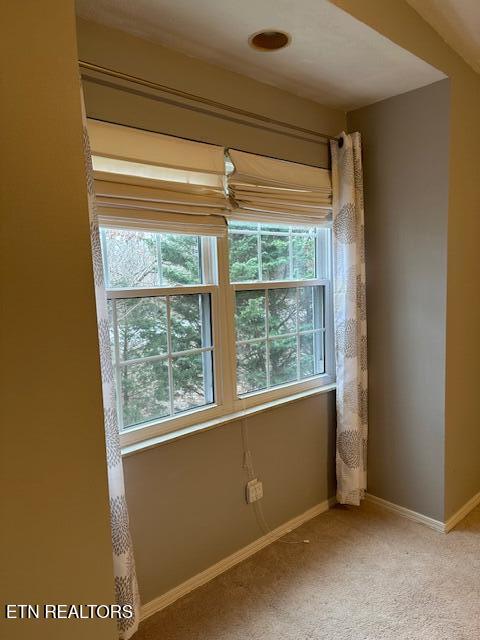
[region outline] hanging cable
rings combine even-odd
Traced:
[[[255,472],[249,441],[248,427],[246,418],[242,418],[241,423],[241,430],[243,450],[243,467],[247,473],[248,481],[256,480],[257,476]],[[262,501],[260,500],[252,503],[257,522],[262,532],[266,535],[270,534],[272,530],[268,524],[264,513]],[[286,540],[280,539],[276,541],[286,544],[307,544],[311,541],[307,539],[299,540]],[[287,534],[292,533],[289,530]]]

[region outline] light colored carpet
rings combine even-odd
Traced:
[[[144,622],[134,640],[480,640],[480,507],[473,512],[448,535],[440,534],[369,504],[365,504],[360,508],[335,508],[307,523],[285,539],[310,538],[310,545],[294,545],[277,542]]]

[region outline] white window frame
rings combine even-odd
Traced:
[[[234,294],[238,291],[249,291],[256,290],[268,292],[278,288],[285,289],[290,288],[297,289],[301,287],[324,287],[324,305],[325,327],[316,331],[324,334],[324,355],[325,369],[323,373],[313,375],[301,380],[297,380],[278,385],[268,386],[264,389],[256,390],[237,396],[235,406],[237,410],[247,408],[285,396],[287,392],[293,394],[312,388],[333,383],[332,372],[328,369],[331,362],[331,352],[328,347],[331,343],[331,330],[328,318],[331,293],[329,280],[323,279],[315,279],[313,280],[285,281],[266,281],[258,283],[236,283],[232,285]],[[268,335],[264,338],[259,338],[258,342],[272,340]],[[292,338],[302,334],[301,331],[291,332]],[[303,332],[308,334],[316,332],[313,329]],[[285,334],[281,336],[275,336],[275,339],[287,337]],[[267,364],[267,381],[268,377],[268,362]],[[236,381],[236,369],[235,371],[235,385]]]
[[[128,289],[107,289],[107,299],[114,299],[179,295],[191,293],[205,293],[210,295],[213,353],[214,403],[125,428],[120,433],[121,446],[126,447],[196,425],[234,414],[238,412],[301,393],[331,385],[335,380],[332,283],[330,279],[285,280],[268,282],[264,281],[230,283],[229,256],[229,235],[216,236],[202,236],[200,224],[195,228],[185,229],[184,233],[201,236],[204,284],[172,287],[168,286]],[[301,286],[324,286],[325,342],[325,372],[300,381],[295,381],[237,396],[236,371],[235,291],[242,290],[284,288],[292,288]],[[151,231],[161,233],[179,233],[178,229],[174,230],[161,221],[150,221],[146,226],[144,221],[110,219],[103,217],[99,226]],[[330,250],[327,257],[329,273],[332,274]],[[317,253],[320,248],[317,242]],[[121,399],[117,397],[118,404]]]
[[[176,414],[158,418],[125,428],[120,431],[120,439],[122,447],[147,439],[175,431],[199,422],[213,419],[223,415],[224,397],[222,379],[223,366],[218,346],[222,343],[219,319],[220,315],[220,296],[216,265],[216,238],[201,235],[201,228],[194,228],[183,231],[189,235],[201,236],[201,247],[202,269],[204,283],[191,285],[127,288],[106,288],[107,299],[147,298],[152,297],[170,297],[175,295],[206,294],[210,295],[210,308],[212,339],[213,387],[214,399],[212,403]],[[111,223],[106,217],[100,224],[102,236],[104,227],[161,233],[180,233],[179,228],[174,231],[166,225],[153,222],[147,226],[143,223],[135,224],[132,220],[126,224],[119,220]],[[120,416],[122,412],[119,376],[116,375],[117,409]],[[200,352],[205,349],[190,349],[188,353]],[[171,359],[171,355],[164,355],[161,359]],[[173,384],[171,378],[168,383]],[[102,240],[102,252],[104,247]]]
[[[324,256],[326,271],[330,278],[315,278],[303,280],[246,281],[230,283],[229,287],[230,291],[228,312],[230,317],[235,318],[235,295],[237,291],[254,290],[264,291],[279,288],[296,288],[304,286],[322,286],[324,290],[324,307],[325,323],[324,332],[325,336],[324,348],[325,373],[316,374],[303,380],[298,380],[238,395],[237,390],[236,341],[235,328],[231,337],[233,341],[234,359],[231,364],[233,368],[234,410],[239,411],[277,400],[284,397],[297,394],[305,391],[330,385],[335,382],[335,365],[333,319],[332,265],[331,244],[331,230],[330,232],[327,255]],[[322,249],[320,240],[317,235],[316,244],[316,261],[315,270],[317,274],[319,268],[318,260]],[[323,223],[322,228],[331,228],[331,224]],[[229,266],[228,261],[226,267],[229,280]],[[295,226],[295,222],[289,222],[290,225]],[[255,222],[254,215],[251,222]]]

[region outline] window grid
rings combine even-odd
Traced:
[[[195,254],[196,256],[196,269],[192,279],[189,284],[195,286],[205,282],[205,276],[202,255],[203,249],[210,240],[210,238],[195,236],[191,236],[187,234],[162,232],[154,230],[143,230],[138,230],[144,235],[144,239],[149,238],[155,242],[154,255],[150,264],[151,268],[156,267],[155,272],[155,282],[149,288],[174,287],[176,285],[166,280],[165,273],[164,245],[167,238],[182,238],[194,237],[196,246]],[[109,247],[109,242],[107,236],[107,232],[121,232],[135,234],[135,230],[112,227],[102,227],[100,230],[100,238],[102,254],[103,266],[105,277],[106,288],[112,290],[130,288],[142,290],[148,288],[141,282],[135,282],[123,285],[117,285],[111,282]],[[181,282],[178,286],[184,286]]]
[[[159,234],[155,234],[156,241],[157,257],[157,265],[159,276],[159,283],[162,284],[163,282],[163,269],[162,250],[161,235]]]
[[[323,327],[319,329],[303,330],[286,333],[269,335],[271,334],[257,338],[245,339],[236,341],[236,344],[240,346],[264,342],[270,342],[274,340],[294,337],[307,335],[322,334],[326,331]]]
[[[284,383],[272,384],[271,377],[271,343],[277,340],[292,338],[296,338],[296,379],[288,382],[298,382],[326,373],[325,366],[326,331],[325,320],[325,285],[310,284],[303,288],[312,289],[312,324],[314,328],[310,329],[300,329],[299,297],[301,288],[295,283],[282,283],[282,287],[270,287],[250,289],[243,284],[242,288],[237,290],[243,292],[253,291],[264,293],[264,321],[265,335],[254,338],[236,339],[236,349],[238,354],[238,347],[255,344],[265,344],[265,366],[266,386],[239,393],[240,397],[279,386]],[[271,333],[270,328],[270,305],[269,292],[273,290],[279,291],[283,289],[295,289],[296,310],[295,315],[295,331],[279,333]],[[311,336],[314,343],[313,357],[314,365],[312,375],[302,376],[301,371],[301,336]],[[315,289],[319,292],[316,296]]]
[[[196,235],[198,251],[189,253],[188,273],[195,276],[188,284],[169,285],[164,282],[172,279],[172,244],[168,242],[167,265],[169,270],[165,276],[162,238],[177,234],[157,228],[146,233],[155,234],[154,254],[144,251],[140,241],[140,260],[153,258],[157,273],[154,283],[151,275],[137,287],[119,286],[118,269],[114,267],[117,286],[107,290],[111,311],[113,342],[113,360],[116,382],[119,424],[125,426],[122,431],[122,445],[128,444],[245,408],[332,381],[333,343],[331,322],[330,249],[330,231],[324,228],[314,231],[291,226],[282,232],[278,227],[269,229],[259,222],[254,229],[229,227],[229,235],[256,236],[256,259],[255,280],[241,279],[234,281],[230,274],[228,236],[214,238]],[[144,357],[122,359],[119,331],[125,331],[117,302],[137,298],[162,298],[166,309],[161,315],[161,348],[166,352],[151,355],[151,348],[143,349]],[[172,321],[176,323],[177,313],[172,304],[172,297],[177,296],[199,295],[201,326],[200,347],[178,350],[179,333],[173,336]],[[155,368],[139,369],[139,381],[145,380],[145,397],[148,401],[151,383],[153,401],[145,413],[154,417],[132,422],[132,409],[124,416],[122,401],[122,371],[129,365],[164,362]],[[246,331],[243,339],[236,340],[235,329],[236,292],[257,292],[264,302],[257,311],[265,336],[253,337]],[[252,383],[260,387],[239,393],[236,351],[246,345],[263,344],[252,357],[265,366],[265,372],[253,376]],[[175,366],[176,358],[203,355],[187,363],[195,372],[193,379],[203,381],[203,386],[193,387],[192,397],[202,399],[202,405],[183,403],[188,409],[181,409],[184,388],[179,375],[184,363]],[[282,309],[283,294],[273,294],[280,289],[295,289],[291,297],[285,293],[291,312],[277,317],[272,326],[270,320],[270,306]],[[109,268],[105,229],[123,230],[120,226],[101,227],[102,252],[108,287]],[[305,310],[300,312],[305,286],[312,290],[313,304],[309,303],[307,324],[303,324]],[[262,239],[273,236],[286,239],[289,244],[270,242],[262,247]],[[295,238],[312,238],[313,245],[301,242],[295,243]],[[262,280],[279,274],[287,279]],[[139,407],[143,399],[141,392],[134,401]],[[157,417],[149,413],[150,407],[159,412]],[[132,341],[132,349],[129,355],[135,355],[136,346]],[[164,389],[163,397],[157,394],[160,387]],[[248,248],[248,260],[255,256]],[[161,382],[167,383],[168,376],[168,394]],[[198,264],[197,280],[194,257]],[[207,417],[199,418],[200,410]],[[149,436],[140,435],[139,428]],[[273,251],[273,260],[268,252]]]
[[[166,315],[167,323],[166,321],[167,339],[168,363],[168,372],[169,394],[170,415],[173,415],[174,411],[174,388],[172,359],[170,354],[172,353],[171,316],[171,311],[170,296],[166,296]]]
[[[271,385],[271,377],[270,373],[271,369],[270,355],[270,351],[269,344],[270,346],[269,315],[269,289],[265,289],[265,325],[266,329],[265,333],[266,341],[266,385],[268,389]]]
[[[143,295],[141,291],[137,298],[110,298],[109,301],[112,306],[112,319],[114,334],[114,355],[113,362],[115,373],[117,404],[119,423],[122,429],[124,424],[122,373],[125,368],[134,365],[166,361],[167,365],[169,392],[169,417],[175,416],[183,411],[175,409],[175,387],[173,373],[174,362],[177,358],[203,354],[202,365],[204,389],[205,406],[214,402],[213,367],[214,346],[210,330],[211,304],[210,294],[180,294],[184,297],[191,295],[195,296],[200,295],[200,320],[202,329],[201,334],[201,347],[182,350],[174,350],[172,338],[171,298],[180,295],[163,293],[157,296]],[[166,313],[166,326],[167,348],[166,352],[148,356],[123,359],[120,354],[119,326],[117,308],[117,301],[137,299],[150,299],[156,297],[165,301]],[[206,360],[211,357],[211,364]]]
[[[258,268],[259,280],[262,281],[263,279],[263,269],[262,250],[262,246],[261,241],[262,237],[260,233],[258,233],[257,236],[257,254]]]
[[[300,337],[305,336],[311,336],[316,339],[317,335],[320,339],[324,336],[325,330],[323,329],[318,329],[316,330],[308,330],[276,335],[265,337],[237,341],[237,346],[241,346],[265,343],[267,346],[267,367],[269,364],[269,345],[275,340],[291,338],[296,338],[297,342],[297,380],[303,379],[299,372],[300,370]],[[316,365],[317,372],[311,375],[314,376],[324,373],[318,365],[318,362]],[[267,382],[269,386],[271,386],[268,373],[269,369],[267,369]]]
[[[201,296],[200,300],[201,310],[201,344],[210,344],[210,347],[205,347],[198,352],[202,354],[202,371],[204,384],[205,400],[206,404],[214,403],[215,393],[213,371],[213,344],[212,325],[211,302],[209,297],[207,305],[205,296]],[[211,362],[207,362],[207,354],[210,354]]]
[[[106,275],[107,287],[111,285],[108,242],[116,236],[108,231],[117,231],[120,244],[118,251],[131,255],[128,250],[129,234],[135,234],[145,267],[145,271],[150,270],[148,282],[158,282],[160,286],[145,286],[145,280],[129,280],[129,272],[114,266],[115,279],[113,288],[107,289],[107,297],[111,306],[111,316],[113,339],[112,357],[114,370],[119,425],[121,429],[127,429],[154,421],[173,418],[190,409],[188,399],[183,404],[182,382],[191,390],[192,410],[198,397],[200,408],[215,402],[214,379],[215,356],[211,324],[212,318],[211,312],[212,298],[215,292],[213,281],[215,251],[212,251],[212,238],[200,236],[191,236],[187,243],[191,258],[186,275],[182,272],[183,263],[180,256],[179,263],[181,277],[190,284],[174,286],[164,282],[172,279],[172,270],[166,277],[164,270],[165,262],[163,253],[164,241],[174,240],[180,235],[154,230],[150,231],[101,227],[100,232],[104,270]],[[153,347],[165,352],[148,355],[148,351],[139,357],[130,357],[136,353],[125,353],[126,358],[122,358],[120,342],[130,330],[134,336],[136,329],[135,323],[122,325],[125,319],[119,315],[119,301],[130,300],[135,310],[134,300],[160,300],[164,309],[157,318],[153,313],[152,327],[163,333],[166,344],[155,344],[155,333],[153,328]],[[198,337],[199,348],[177,349],[173,343],[172,304],[174,296],[182,296],[181,300],[188,300],[190,295],[198,301],[198,311],[192,323],[200,322],[201,331]],[[141,376],[156,389],[162,378],[158,378],[143,367],[135,369],[134,365],[152,365],[163,362],[165,369],[164,375],[168,390],[163,386],[164,392],[152,391],[151,404],[142,411],[140,399],[132,402],[127,419],[124,401],[125,385],[131,385],[131,376],[139,376],[136,383],[140,385]],[[179,383],[178,372],[182,366],[175,363],[182,357],[191,358],[192,377]],[[142,390],[133,383],[129,391],[134,396]],[[168,259],[172,267],[172,248],[170,244]],[[122,288],[118,285],[123,282],[134,286]],[[132,411],[138,414],[132,423]],[[192,361],[198,355],[202,356],[196,363]],[[118,254],[115,259],[118,265]]]
[[[120,361],[119,338],[118,331],[117,310],[115,301],[112,301],[112,318],[114,334],[114,363],[113,361],[115,375],[114,377],[115,381],[117,412],[120,430],[122,429],[124,424],[123,413],[122,390],[121,385],[121,377],[120,372],[118,369]]]
[[[237,364],[237,393],[240,397],[274,388],[282,384],[272,380],[273,372],[272,349],[275,340],[278,349],[285,348],[287,354],[291,345],[286,342],[282,345],[281,340],[295,339],[295,379],[288,382],[300,382],[326,373],[327,332],[325,322],[325,307],[327,303],[327,283],[330,272],[329,231],[325,228],[305,228],[288,225],[282,230],[280,225],[234,223],[228,226],[233,256],[246,256],[245,263],[251,262],[250,272],[246,268],[246,278],[241,271],[231,272],[232,263],[230,267],[232,288],[235,292],[235,308],[238,300],[237,292],[255,291],[262,294],[264,301],[264,335],[260,337],[248,337],[236,340]],[[272,311],[270,303],[271,290],[295,288],[295,330],[272,333],[270,315]],[[252,385],[262,384],[260,388],[242,391],[248,387],[248,365],[241,370],[242,364],[237,357],[247,357],[241,354],[242,346],[264,344],[265,386],[252,374]],[[310,311],[312,315],[313,329],[301,329],[300,324],[300,287],[312,286],[312,298]],[[256,236],[256,259],[248,248],[247,241],[242,245],[242,239]],[[287,365],[274,375],[278,379],[284,372],[287,378],[293,374]],[[266,242],[267,238],[283,238],[289,244]],[[312,336],[312,346],[307,345],[305,336]],[[236,311],[236,323],[241,322],[241,315]],[[305,375],[305,371],[312,371],[311,375]],[[314,296],[313,287],[319,292]]]
[[[262,237],[282,237],[288,240],[288,269],[289,273],[287,278],[277,279],[286,282],[293,280],[295,275],[293,242],[294,238],[311,238],[315,244],[315,255],[314,268],[316,275],[322,272],[318,269],[317,258],[319,243],[319,237],[318,228],[314,235],[310,229],[290,226],[284,232],[277,229],[269,229],[264,225],[258,223],[255,228],[239,228],[232,225],[229,226],[229,236],[256,236],[257,265],[257,278],[251,281],[263,281],[265,269],[262,248]],[[244,282],[246,280],[231,280],[232,284]],[[314,275],[308,279],[316,279]],[[270,278],[269,280],[278,280]]]

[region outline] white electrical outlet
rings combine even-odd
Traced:
[[[262,482],[255,478],[247,483],[246,488],[246,500],[248,504],[252,503],[259,500],[263,497],[263,487]]]

